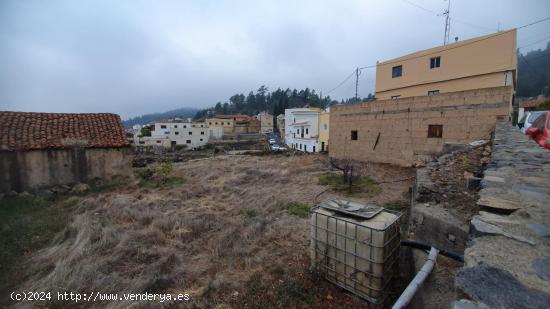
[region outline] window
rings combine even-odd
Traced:
[[[179,126],[175,125],[174,124],[174,128],[177,128]],[[185,126],[184,127],[185,129]]]
[[[192,135],[192,131],[189,131],[189,135]]]
[[[204,135],[204,131],[201,131],[201,135]]]
[[[302,144],[299,144],[299,149],[302,150]]]
[[[184,124],[183,128],[187,128],[186,124],[185,126]]]
[[[392,78],[394,78],[402,76],[402,65],[397,66],[393,67],[392,68]]]
[[[156,143],[161,143],[161,141],[159,140],[157,140]]]
[[[443,126],[441,125],[429,125],[428,128],[428,138],[442,138],[442,130]]]
[[[428,91],[428,96],[432,96],[438,94],[439,94],[439,90],[430,90],[432,91]]]
[[[179,132],[177,131],[173,133],[176,135],[179,135]]]
[[[305,131],[306,134],[310,134],[308,132],[308,128],[306,128]]]
[[[430,69],[439,68],[440,66],[441,57],[440,56],[436,57],[430,58]]]
[[[191,140],[186,140],[187,145],[188,144],[191,144]]]
[[[313,147],[313,152],[317,151],[316,150],[316,147],[314,145]]]
[[[139,141],[139,144],[145,144],[145,142],[143,141]]]
[[[394,100],[398,100],[400,97],[400,95],[394,95],[396,96],[391,96],[391,99]]]
[[[328,128],[328,124],[325,123],[323,126],[324,130],[326,131]]]
[[[351,140],[357,140],[358,138],[358,134],[357,130],[352,130],[351,133]]]
[[[201,141],[203,141],[202,137],[200,140]]]
[[[166,125],[161,125],[161,129],[166,129]]]

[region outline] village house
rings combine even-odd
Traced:
[[[389,163],[406,166],[425,163],[435,155],[442,152],[446,146],[469,143],[476,140],[490,139],[497,120],[509,120],[516,86],[516,30],[511,30],[426,50],[378,64],[376,75],[376,101],[357,104],[332,106],[330,120],[330,156],[336,158],[349,158],[362,161]]]
[[[235,133],[235,126],[236,122],[244,123],[250,119],[250,116],[237,114],[238,115],[217,115],[211,118],[207,118],[205,121],[208,126],[212,128],[216,127],[220,127],[223,129],[223,133],[226,134]]]
[[[290,148],[301,151],[308,152],[319,152],[327,150],[329,137],[329,111],[323,111],[319,108],[307,108],[300,108],[286,109],[284,117],[285,121],[285,142]]]
[[[2,111],[0,115],[0,192],[8,192],[13,190],[18,192],[59,185],[69,185],[79,183],[84,183],[96,180],[108,180],[116,176],[128,176],[132,175],[131,160],[131,152],[121,120],[118,115],[105,113],[89,114],[14,112]]]
[[[517,66],[516,29],[513,29],[424,50],[376,64],[376,76],[375,95],[378,100],[395,99],[417,96],[427,96],[442,93],[494,87],[511,86],[515,91]]]
[[[285,143],[285,118],[284,114],[281,114],[277,116],[276,120],[278,132],[282,142]]]
[[[134,144],[137,146],[160,146],[166,148],[182,145],[190,149],[198,148],[207,144],[210,139],[220,139],[223,135],[223,127],[217,126],[211,128],[204,122],[195,122],[190,119],[175,119],[173,120],[167,120],[156,122],[151,126],[151,136],[141,136],[141,133],[135,133],[134,138]]]
[[[273,133],[273,115],[270,114],[266,112],[260,112],[256,117],[260,122],[260,133]]]

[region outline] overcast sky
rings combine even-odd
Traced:
[[[234,93],[246,93],[265,84],[269,89],[310,87],[325,94],[358,67],[442,44],[444,31],[444,19],[434,14],[443,11],[448,3],[442,0],[333,0],[213,1],[139,1],[135,0],[83,1],[62,1],[0,0],[0,110],[63,112],[115,112],[125,118],[151,112],[160,112],[184,106],[202,108],[214,105],[218,101],[225,101]],[[451,5],[451,38],[465,39],[526,24],[550,15],[550,1],[546,0],[454,0]],[[518,46],[530,45],[521,51],[544,47],[550,38],[550,20],[518,31]],[[365,96],[374,89],[374,69],[362,71],[359,94]],[[339,99],[354,96],[354,81],[350,81],[330,94],[334,98]]]

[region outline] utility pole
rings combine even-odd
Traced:
[[[360,72],[358,66],[356,69],[356,81],[355,94],[355,98],[357,102],[358,100],[358,80]]]
[[[449,41],[450,31],[450,8],[451,0],[445,0],[448,1],[448,8],[441,14],[445,16],[445,28],[444,41],[444,45],[447,45]]]

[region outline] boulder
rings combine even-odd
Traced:
[[[74,186],[73,187],[71,190],[72,193],[84,193],[89,191],[90,190],[90,186],[87,184],[83,183],[79,183]]]

